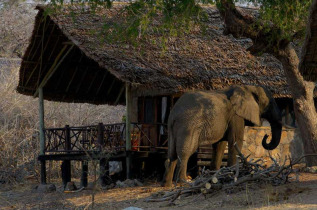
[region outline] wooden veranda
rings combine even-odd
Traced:
[[[96,160],[100,160],[100,174],[104,174],[100,178],[103,183],[104,179],[103,176],[109,176],[106,162],[110,160],[119,160],[126,161],[125,158],[130,156],[137,157],[147,157],[151,153],[160,153],[164,156],[166,154],[167,146],[167,138],[159,138],[157,142],[150,139],[157,139],[152,136],[149,128],[160,129],[164,129],[166,132],[166,124],[150,124],[130,123],[130,128],[131,149],[127,151],[126,144],[126,123],[105,124],[99,123],[98,125],[94,125],[75,127],[71,127],[68,125],[62,128],[44,128],[45,145],[43,153],[39,155],[39,159],[45,166],[45,161],[50,160],[58,160],[63,161],[62,168],[62,173],[63,183],[65,184],[71,180],[70,161],[82,161],[82,174],[81,185],[86,187],[88,168],[87,161]],[[41,174],[44,179],[46,174]],[[42,173],[45,173],[44,167]]]

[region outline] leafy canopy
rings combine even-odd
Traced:
[[[280,29],[281,33],[280,34],[281,38],[292,39],[296,34],[296,38],[303,38],[305,32],[307,19],[308,18],[309,10],[312,0],[249,0],[250,2],[257,3],[260,7],[260,20],[262,20],[267,27],[272,25]]]
[[[159,33],[164,41],[171,36],[181,36],[189,32],[197,24],[203,26],[207,16],[202,8],[203,4],[216,4],[219,8],[224,1],[230,1],[241,4],[251,4],[259,7],[259,20],[263,29],[273,26],[279,28],[280,33],[275,35],[280,39],[285,38],[291,40],[295,37],[302,38],[305,30],[307,17],[309,12],[309,6],[313,0],[204,0],[200,1],[190,0],[137,0],[133,1],[129,1],[129,3],[122,13],[125,17],[123,22],[114,23],[110,25],[105,25],[103,33],[107,41],[113,41],[128,42],[136,44],[141,40],[147,38],[147,34],[155,32]],[[100,7],[105,7],[109,8],[113,5],[113,0],[49,0],[52,4],[58,7],[62,7],[66,3],[86,5],[87,4],[94,10]]]

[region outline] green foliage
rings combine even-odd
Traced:
[[[180,37],[189,32],[195,26],[199,25],[203,28],[203,24],[206,20],[206,15],[201,6],[204,4],[212,4],[217,3],[217,7],[221,7],[222,2],[229,1],[237,3],[241,3],[257,5],[260,9],[259,20],[262,24],[258,24],[257,29],[261,29],[265,30],[272,27],[278,28],[277,33],[273,35],[275,40],[287,39],[290,40],[296,35],[296,37],[303,37],[305,30],[309,7],[312,0],[204,0],[200,1],[190,0],[137,0],[132,2],[119,14],[125,17],[114,20],[111,24],[108,23],[104,26],[103,39],[109,42],[126,42],[138,45],[149,36],[155,34],[159,34],[161,38],[160,42],[163,48],[169,37],[177,36]],[[74,3],[84,5],[88,4],[94,10],[101,6],[110,8],[112,4],[112,0],[70,0],[70,3]],[[64,0],[51,0],[52,4],[58,7],[62,7],[65,2]]]
[[[154,0],[152,1],[137,1],[128,6],[124,9],[127,15],[124,23],[118,24],[112,30],[114,36],[108,36],[113,40],[121,39],[122,41],[126,41],[134,43],[147,38],[147,35],[159,34],[161,37],[161,41],[163,45],[166,41],[167,37],[174,36],[180,36],[189,32],[189,31],[194,24],[200,24],[205,16],[200,6],[193,0],[172,0],[168,1],[164,0]],[[111,34],[110,32],[105,34]]]
[[[260,6],[260,20],[267,26],[274,26],[280,29],[280,33],[276,35],[283,39],[292,39],[295,35],[298,37],[303,37],[305,31],[307,19],[309,12],[309,8],[311,4],[312,0],[249,0],[252,2],[257,2]]]

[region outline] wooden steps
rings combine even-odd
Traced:
[[[199,170],[199,174],[204,166],[206,168],[210,168],[210,167],[212,156],[212,154],[213,150],[211,145],[205,145],[200,147],[199,146],[197,153],[197,163]],[[227,145],[225,152],[222,163],[222,166],[226,166],[227,165],[228,153],[228,147]]]

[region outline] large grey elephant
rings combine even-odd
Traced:
[[[211,165],[212,169],[219,169],[221,165],[222,160],[227,140],[228,142],[228,165],[235,165],[237,153],[233,146],[235,142],[241,150],[243,142],[245,122],[250,122],[258,127],[262,124],[260,118],[266,118],[271,126],[272,139],[268,144],[265,136],[262,141],[263,147],[268,150],[272,150],[276,148],[280,141],[282,128],[280,112],[274,99],[269,91],[262,87],[256,86],[232,86],[227,89],[219,91],[204,91],[185,93],[177,102],[170,113],[168,121],[168,159],[166,162],[166,170],[163,182],[163,186],[171,186],[174,172],[177,162],[179,162],[179,180],[186,180],[186,175],[188,159],[197,149],[201,145],[212,144],[214,150]]]

